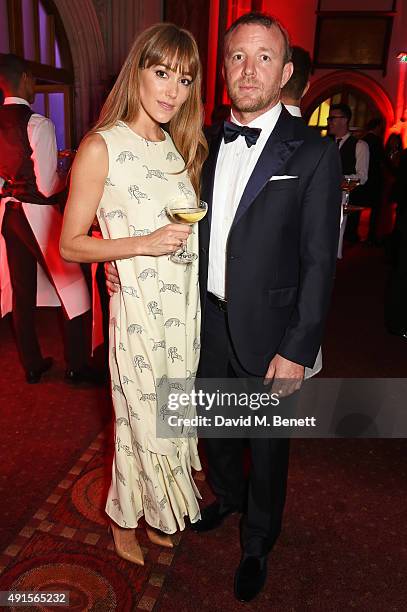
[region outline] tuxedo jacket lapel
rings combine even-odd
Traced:
[[[265,145],[263,150],[246,186],[236,212],[232,227],[238,222],[271,177],[280,173],[289,159],[304,141],[294,139],[294,129],[296,122],[287,111],[283,107],[279,118],[273,131]]]

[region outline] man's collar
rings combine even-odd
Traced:
[[[350,131],[349,133],[348,131],[345,135],[340,137],[336,137],[336,139],[340,138],[342,143],[343,144],[351,135]]]
[[[9,96],[11,97],[6,97],[4,100],[4,105],[17,104],[22,104],[27,106],[30,107],[30,105],[28,101],[22,98],[14,96]]]
[[[284,106],[292,116],[301,117],[302,117],[301,110],[299,106],[289,104],[285,104]]]

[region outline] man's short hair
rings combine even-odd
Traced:
[[[266,13],[258,12],[250,12],[244,14],[234,21],[225,33],[225,44],[224,49],[226,49],[227,38],[236,28],[242,25],[260,25],[269,29],[272,27],[276,27],[282,34],[284,41],[284,53],[283,64],[285,64],[291,60],[291,50],[289,34],[282,24],[274,17]]]
[[[14,87],[18,87],[22,76],[25,73],[30,73],[27,62],[22,58],[14,54],[9,53],[0,56],[0,86],[5,84]]]
[[[292,46],[292,55],[291,60],[293,64],[293,74],[282,89],[282,94],[289,97],[297,100],[301,98],[305,88],[309,80],[312,64],[311,57],[308,51],[298,46]]]
[[[330,106],[330,111],[337,110],[341,111],[343,115],[347,118],[348,122],[350,122],[352,117],[352,112],[350,108],[347,104],[343,103],[338,103]]]

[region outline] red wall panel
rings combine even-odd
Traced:
[[[203,70],[204,81],[203,94],[205,100],[206,95],[206,82],[207,68],[208,46],[208,36],[209,22],[210,2],[207,0],[184,0],[181,2],[178,0],[165,0],[164,5],[164,21],[171,22],[192,32],[197,42],[200,54]]]

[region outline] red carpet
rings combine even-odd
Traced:
[[[231,516],[219,530],[201,537],[187,530],[174,550],[168,551],[149,544],[142,532],[141,539],[147,563],[142,569],[119,559],[114,553],[103,509],[110,474],[109,443],[112,437],[109,430],[110,404],[105,390],[72,388],[64,384],[61,344],[54,311],[42,311],[40,318],[45,353],[54,355],[58,362],[40,385],[26,386],[17,359],[7,320],[0,321],[0,367],[2,384],[0,388],[0,495],[0,588],[70,590],[72,610],[110,611],[155,610],[162,612],[261,610],[283,612],[359,610],[364,612],[405,611],[407,596],[405,577],[407,566],[407,509],[405,456],[407,448],[406,440],[294,440],[292,444],[287,505],[283,533],[269,559],[269,578],[264,592],[251,605],[241,605],[233,599],[233,574],[239,559],[238,516]],[[330,314],[324,346],[324,376],[407,376],[407,343],[384,332],[382,315],[386,268],[381,250],[356,247],[348,250],[338,268],[333,307]],[[198,480],[206,505],[212,499],[204,481]]]

